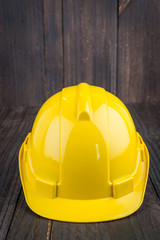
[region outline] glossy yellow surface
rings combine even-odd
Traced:
[[[124,104],[115,96],[102,88],[88,85],[84,82],[76,86],[65,88],[60,92],[48,99],[41,108],[35,120],[31,133],[28,134],[20,150],[19,157],[19,164],[21,179],[26,200],[30,208],[35,212],[44,217],[62,221],[81,222],[94,222],[112,220],[124,217],[136,211],[140,206],[143,200],[148,175],[149,163],[149,156],[147,148],[141,137],[136,131],[134,124],[130,115]]]

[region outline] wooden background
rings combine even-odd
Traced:
[[[160,102],[160,0],[58,0],[23,0],[19,1],[1,0],[0,9],[0,107],[25,106],[39,106],[50,96],[64,87],[84,81],[96,85],[101,86],[120,97],[126,103]]]
[[[160,240],[160,235],[160,0],[23,0],[0,0],[0,240],[104,240]],[[130,216],[119,220],[99,223],[83,224],[60,222],[42,218],[30,210],[25,201],[19,175],[18,160],[18,153],[21,145],[31,128],[40,105],[50,96],[65,87],[82,82],[83,81],[103,87],[107,90],[115,94],[125,102],[133,118],[137,130],[142,136],[148,148],[150,155],[150,168],[147,186],[143,203],[139,210]]]

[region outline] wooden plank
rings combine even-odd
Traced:
[[[4,120],[8,115],[10,111],[10,109],[8,108],[0,108],[0,127],[1,125]],[[1,127],[0,130],[2,131]]]
[[[75,224],[73,224],[62,222],[56,221],[52,221],[53,223],[52,222],[52,227],[51,238],[49,238],[53,240],[56,239],[62,239],[64,240],[73,239],[75,238],[70,238],[70,224],[71,226],[71,233],[73,232],[75,228]]]
[[[9,110],[8,117],[4,118],[1,124],[1,129],[0,142],[1,146],[0,155],[0,164],[1,168],[0,175],[0,194],[1,192],[0,201],[0,239],[5,239],[16,205],[17,200],[19,196],[21,185],[19,178],[18,161],[17,162],[19,149],[25,137],[31,128],[34,116],[38,109],[25,109],[27,108],[21,109],[6,109]]]
[[[116,60],[117,30],[117,1],[103,0],[90,0],[86,1],[82,0],[79,1],[69,0],[67,1],[63,1],[63,19],[64,53],[64,82],[65,86],[76,84],[81,82],[85,82],[96,85],[101,86],[114,93],[116,93]]]
[[[63,88],[63,59],[62,38],[62,0],[43,0],[43,4],[44,32],[44,47],[45,71],[44,86],[45,94],[46,98],[50,97],[50,96],[59,91]]]
[[[159,13],[160,5],[160,1],[158,0],[153,1],[139,0],[130,1],[126,8],[124,5],[129,1],[123,0],[120,1],[120,6],[118,30],[118,87],[118,95],[123,101],[128,102],[160,102],[160,83],[159,79],[160,71],[159,65],[160,59],[160,40],[160,27],[159,29],[160,21]],[[121,11],[124,9],[125,7],[125,11]]]
[[[86,225],[86,237],[88,237],[88,239],[98,240],[100,238],[99,234],[99,230],[98,225],[101,225],[97,223],[89,223],[87,224]],[[102,239],[104,239],[103,237]]]
[[[13,220],[11,225],[10,230],[6,239],[11,240],[16,239],[14,240],[27,239],[32,239],[36,240],[41,239],[49,240],[50,238],[49,232],[50,233],[51,220],[48,220],[39,216],[31,211],[28,207],[25,201],[23,192],[21,192],[21,193]]]
[[[107,224],[107,222],[102,222],[104,223],[98,223],[97,226],[99,230],[100,239],[111,240],[113,239],[111,232]]]
[[[42,1],[37,0],[32,2],[27,0],[21,1],[11,1],[7,0],[1,2],[0,13],[0,35],[1,33],[0,42],[0,106],[19,106],[26,105],[31,106],[40,105],[45,99],[43,86],[44,70],[43,41],[43,6]]]
[[[119,0],[119,14],[120,16],[123,12],[128,6],[131,1],[132,0]]]

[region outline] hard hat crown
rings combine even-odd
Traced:
[[[117,97],[110,93],[99,87],[90,86],[84,82],[76,86],[65,88],[60,92],[51,97],[42,107],[36,117],[31,134],[28,137],[24,146],[26,149],[28,162],[26,165],[27,177],[28,182],[33,182],[36,194],[41,194],[43,198],[58,199],[81,201],[101,201],[101,199],[119,199],[127,195],[134,193],[135,187],[139,183],[143,168],[145,167],[147,173],[147,166],[143,164],[144,159],[148,159],[148,152],[142,139],[136,131],[133,121],[126,107]],[[21,149],[20,158],[22,158],[24,149]],[[142,177],[146,179],[146,174]]]

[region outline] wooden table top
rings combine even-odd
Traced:
[[[135,123],[137,130],[142,136],[149,150],[150,156],[150,166],[149,177],[144,201],[139,210],[130,216],[119,220],[100,223],[93,223],[83,224],[69,223],[54,221],[42,218],[31,211],[28,207],[25,201],[19,177],[18,162],[18,155],[19,149],[26,135],[31,129],[33,122],[38,110],[38,107],[1,108],[0,111],[0,192],[0,240],[6,239],[15,240],[32,239],[36,240],[41,239],[47,240],[52,239],[61,239],[83,239],[92,240],[96,239],[115,240],[127,240],[142,239],[159,240],[160,238],[160,154],[160,106],[154,105],[133,104],[128,106],[129,109]]]

